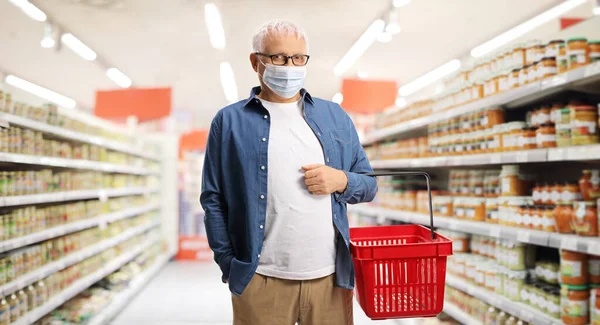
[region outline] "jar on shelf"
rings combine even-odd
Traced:
[[[553,76],[557,74],[557,65],[556,58],[552,57],[546,57],[539,61],[536,67],[536,72],[538,79],[537,77],[538,80],[548,78]]]
[[[465,216],[467,220],[474,221],[485,221],[486,217],[485,202],[485,198],[465,198],[463,202],[465,207]]]
[[[551,123],[551,117],[550,117],[552,106],[548,105],[546,106],[542,106],[542,107],[538,109],[536,117],[536,123],[533,125],[538,126],[543,125]]]
[[[589,59],[590,63],[594,63],[600,61],[600,40],[595,40],[593,41],[589,41]]]
[[[543,230],[549,232],[555,232],[557,231],[556,222],[554,216],[554,206],[550,206],[546,205],[541,207],[542,213],[542,222]]]
[[[560,109],[564,108],[565,106],[565,104],[561,103],[555,103],[551,106],[550,113],[550,123],[553,127],[557,122],[557,120],[560,120]]]
[[[584,66],[589,63],[588,52],[588,46],[587,39],[582,37],[575,37],[577,38],[572,38],[567,41],[567,50],[569,70],[575,69]]]
[[[536,135],[536,129],[535,127],[531,127],[525,126],[527,127],[522,128],[517,141],[519,150],[524,150],[535,149],[537,148]]]
[[[598,113],[595,107],[590,105],[571,106],[571,115],[570,119],[571,127],[571,145],[584,145],[595,144],[599,142],[598,125]]]
[[[534,204],[539,205],[543,203],[542,196],[542,187],[539,183],[535,183],[537,184],[532,188],[532,199]]]
[[[552,148],[557,147],[556,136],[556,132],[555,128],[553,124],[542,124],[536,131],[536,146],[539,148]]]
[[[458,197],[454,197],[456,198],[453,198],[453,206],[454,216],[459,219],[463,219],[466,217],[465,210],[465,204],[464,202],[465,198]]]
[[[527,81],[528,83],[532,83],[538,80],[539,78],[538,71],[537,71],[539,63],[539,61],[536,61],[529,66],[529,69],[527,73]]]
[[[499,211],[498,210],[498,200],[494,198],[488,198],[485,200],[486,214],[486,222],[493,224],[497,224],[499,216],[498,215]]]
[[[446,196],[436,196],[432,198],[433,209],[436,216],[451,217],[453,216],[452,201],[452,197]]]
[[[571,146],[571,107],[566,107],[561,109],[560,110],[560,114],[556,115],[561,118],[557,120],[555,130],[556,128],[556,132],[557,146],[560,147],[566,147]]]
[[[561,283],[569,285],[587,285],[589,276],[588,273],[588,255],[583,253],[576,252],[560,249],[561,277]]]
[[[527,84],[528,82],[528,75],[529,69],[531,65],[529,64],[522,67],[519,71],[519,86],[522,86]]]
[[[566,44],[560,44],[559,47],[559,53],[557,57],[557,73],[563,73],[568,71],[569,69],[569,58],[567,54],[567,49]]]
[[[550,204],[551,204],[555,205],[560,203],[561,201],[561,194],[563,191],[563,185],[556,183],[550,187]],[[573,202],[569,202],[570,205]]]
[[[567,234],[575,233],[572,226],[572,221],[574,210],[572,204],[558,204],[554,209],[553,213],[556,225],[556,229],[558,233]]]
[[[551,40],[547,45],[545,49],[545,52],[544,57],[548,57],[555,58],[559,55],[559,49],[560,45],[564,45],[564,40]]]
[[[588,263],[589,283],[595,285],[600,285],[600,256],[591,256],[590,254],[589,258]]]
[[[544,184],[541,188],[541,194],[542,204],[548,205],[552,205],[551,192],[551,185],[547,184],[549,183],[544,183]]]
[[[514,66],[518,66],[521,67],[525,65],[526,63],[526,51],[524,47],[522,46],[516,46],[512,52],[512,59],[511,61]]]
[[[518,138],[523,128],[527,126],[525,122],[516,121],[518,122],[512,122],[506,123],[503,130],[502,145],[502,151],[509,151],[518,150],[519,148],[518,142]]]
[[[592,325],[596,325],[600,324],[600,286],[596,285],[592,285],[592,289],[590,291],[590,308],[591,312],[590,313],[591,323]]]
[[[519,79],[521,68],[517,68],[519,69],[515,69],[511,70],[510,75],[509,73],[507,84],[508,82],[508,87],[509,89],[513,89],[519,87],[520,83],[519,84]]]
[[[593,169],[595,170],[583,170],[583,174],[579,181],[579,188],[583,201],[595,200],[600,198],[600,170]]]
[[[502,196],[522,196],[527,195],[528,185],[529,185],[525,176],[521,173],[518,165],[503,165],[501,175],[500,173],[502,188]]]
[[[597,206],[595,201],[579,201],[573,203],[574,212],[572,218],[572,224],[576,234],[580,236],[597,237],[598,235],[598,215]]]
[[[574,183],[565,183],[562,187],[561,189],[560,196],[558,203],[567,204],[571,204],[577,200],[581,200],[581,196],[578,185]]]
[[[587,285],[567,285],[563,284],[561,287],[561,319],[564,325],[586,325],[589,321],[589,306],[590,292]]]

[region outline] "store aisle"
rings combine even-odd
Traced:
[[[232,323],[231,301],[230,294],[226,287],[220,283],[220,272],[215,264],[209,263],[171,262],[161,272],[128,306],[111,324],[116,325],[130,325],[134,324],[155,325],[228,325]],[[396,321],[385,321],[373,322],[366,317],[355,301],[355,325],[395,325],[400,323]]]

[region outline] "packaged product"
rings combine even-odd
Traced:
[[[568,285],[588,285],[588,257],[586,254],[560,249],[561,265],[561,283]]]
[[[598,236],[598,215],[597,206],[595,201],[579,201],[573,203],[574,212],[572,219],[572,224],[576,234],[582,236]]]
[[[564,324],[569,325],[586,325],[589,321],[589,313],[590,293],[589,288],[585,285],[561,285],[561,319]]]

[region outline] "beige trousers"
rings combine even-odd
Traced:
[[[234,319],[233,325],[293,325],[297,323],[301,325],[353,325],[353,317],[352,302],[353,296],[352,290],[344,289],[335,286],[335,274],[323,278],[303,281],[286,280],[263,276],[255,273],[250,283],[241,296],[232,295]]]

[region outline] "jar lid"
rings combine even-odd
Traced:
[[[573,109],[577,111],[582,111],[595,110],[597,109],[593,106],[589,105],[581,105],[577,106],[572,106],[572,110]]]
[[[569,285],[563,284],[562,283],[561,288],[565,288],[569,290],[587,290],[590,288],[586,285]]]
[[[540,61],[556,61],[556,58],[554,57],[545,57]]]
[[[587,43],[587,38],[583,37],[572,37],[574,38],[569,38],[567,42],[570,43],[570,42],[581,41],[586,41]]]
[[[537,127],[531,126],[525,126],[527,127],[523,127],[522,130],[527,131],[536,131],[537,129]]]
[[[570,110],[570,107],[565,107],[560,109],[561,113],[566,113],[570,112],[571,108]]]
[[[555,44],[559,43],[564,44],[564,40],[558,39],[556,40],[552,40],[547,44]]]
[[[600,46],[600,40],[592,40],[587,43],[589,44],[596,44],[594,45],[599,44]]]
[[[561,47],[565,47],[565,43],[561,43],[559,46],[559,49]]]

